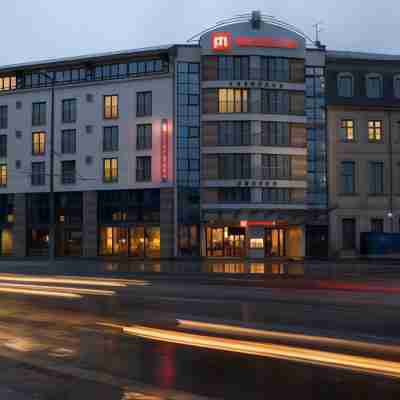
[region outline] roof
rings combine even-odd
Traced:
[[[393,54],[373,53],[366,52],[344,51],[327,51],[327,58],[333,59],[337,59],[350,60],[348,59],[357,60],[383,61],[400,61],[400,55]]]
[[[3,71],[15,70],[28,68],[41,67],[45,67],[51,65],[65,63],[77,63],[81,62],[115,58],[119,57],[123,58],[124,57],[136,55],[142,55],[160,52],[170,50],[177,45],[172,44],[165,45],[150,47],[146,47],[134,49],[99,53],[94,53],[86,55],[82,55],[73,57],[69,57],[52,59],[48,59],[36,61],[0,66],[0,72]]]

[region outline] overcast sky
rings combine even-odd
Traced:
[[[258,9],[266,14],[278,17],[296,26],[314,38],[313,24],[322,20],[323,26],[320,39],[331,49],[339,49],[396,53],[400,55],[400,0],[277,0],[273,1],[259,0],[240,1],[236,0],[96,0],[2,0],[0,29],[1,37],[0,65],[50,58],[71,56],[104,51],[129,49],[154,45],[185,42],[191,36],[212,25],[219,20]]]

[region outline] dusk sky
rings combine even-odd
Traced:
[[[271,2],[260,0],[235,1],[231,0],[204,0],[194,1],[172,0],[167,1],[151,0],[142,1],[128,0],[100,1],[84,0],[70,0],[66,1],[52,0],[13,0],[2,3],[2,20],[0,26],[2,41],[0,60],[0,65],[36,60],[142,47],[170,43],[183,43],[191,36],[212,25],[219,20],[258,9],[266,14],[275,16],[298,27],[310,36],[314,37],[313,23],[323,21],[321,40],[330,49],[336,49],[383,52],[400,54],[399,28],[400,12],[400,2],[395,0],[383,0],[376,2],[365,0],[340,0],[332,1],[310,0],[282,0]]]

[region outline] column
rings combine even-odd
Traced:
[[[97,191],[91,191],[89,192],[83,192],[83,257],[98,257],[98,216]]]

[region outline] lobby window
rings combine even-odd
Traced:
[[[393,85],[394,97],[398,99],[400,99],[400,75],[396,75],[393,79]]]
[[[355,140],[355,127],[354,120],[348,119],[346,119],[341,121],[342,135],[342,140],[346,142],[354,142]]]
[[[262,191],[262,201],[266,203],[290,203],[291,201],[291,190],[287,188],[264,188]]]
[[[371,219],[371,232],[374,233],[383,233],[384,231],[384,220],[380,218],[375,218]]]
[[[1,105],[0,108],[0,129],[7,129],[8,127],[8,106],[6,105]]]
[[[147,116],[151,116],[152,114],[152,93],[151,91],[147,91],[145,92],[138,92],[137,95],[137,106],[136,115],[139,117]]]
[[[383,80],[381,75],[377,74],[370,74],[366,76],[366,91],[367,97],[372,98],[381,98],[383,94]]]
[[[46,102],[36,102],[32,104],[32,124],[33,126],[37,126],[46,125]]]
[[[218,145],[225,146],[245,146],[251,144],[251,125],[250,121],[221,121],[218,125]]]
[[[0,135],[0,157],[5,158],[3,157],[7,157],[7,135]]]
[[[8,174],[8,169],[7,164],[0,164],[0,187],[5,187],[7,186]]]
[[[374,195],[379,194],[383,194],[384,192],[384,162],[378,161],[371,161],[369,164],[369,184],[370,194]]]
[[[152,124],[139,124],[141,125],[137,125],[136,149],[139,150],[150,150],[152,147]]]
[[[383,125],[381,120],[369,120],[368,123],[368,140],[371,142],[381,142],[383,138]]]
[[[245,56],[218,56],[218,80],[249,80],[249,57]]]
[[[290,146],[290,140],[289,123],[279,122],[262,122],[261,127],[261,144],[264,146]]]
[[[136,181],[139,182],[144,182],[151,181],[151,157],[147,156],[145,157],[137,157],[136,160]]]
[[[343,161],[341,164],[341,192],[344,194],[354,194],[355,192],[355,162],[353,161]]]
[[[356,220],[353,218],[342,219],[342,246],[343,250],[354,250],[356,247]]]
[[[103,151],[105,152],[109,152],[118,151],[119,149],[119,130],[118,126],[112,126],[108,127],[104,127],[103,130]]]
[[[291,167],[290,156],[286,155],[279,155],[263,154],[262,157],[262,175],[263,179],[289,179],[291,176]]]
[[[74,129],[69,129],[67,130],[62,130],[61,143],[61,150],[62,154],[75,154],[76,152],[76,130]]]
[[[241,113],[249,111],[248,100],[248,89],[218,89],[218,97],[219,107],[218,109],[219,113]]]
[[[337,84],[338,96],[343,97],[353,97],[354,93],[354,79],[352,74],[350,73],[340,73],[339,75],[338,73]]]
[[[32,162],[31,167],[32,168],[31,175],[31,184],[34,186],[40,186],[45,185],[45,162]]]
[[[61,181],[62,184],[75,184],[76,182],[76,162],[73,160],[69,161],[62,161],[61,164],[61,168],[62,172]]]
[[[46,144],[46,133],[44,132],[33,132],[32,135],[32,155],[43,155],[45,154]]]
[[[118,158],[105,158],[107,159],[103,159],[103,182],[108,183],[118,182]]]
[[[103,98],[103,113],[104,119],[117,119],[119,116],[119,99],[118,95],[105,95]]]
[[[62,122],[65,123],[71,123],[76,122],[77,114],[77,103],[76,99],[66,99],[62,101]]]

